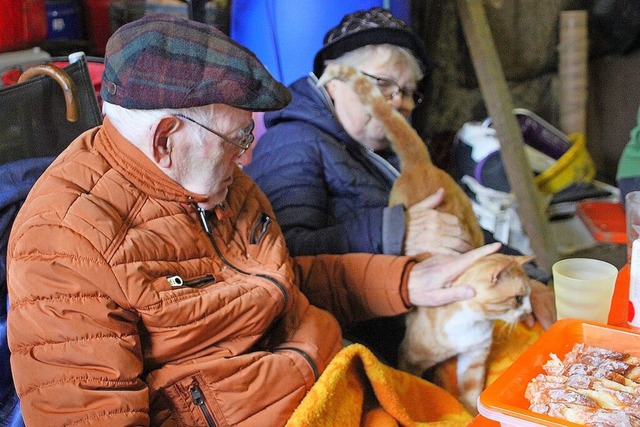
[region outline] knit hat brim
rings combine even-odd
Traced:
[[[421,63],[426,76],[429,74],[433,66],[432,61],[429,56],[427,50],[421,40],[413,33],[401,28],[392,28],[379,27],[375,28],[368,28],[345,35],[335,40],[324,45],[317,53],[314,59],[314,74],[319,77],[323,72],[325,68],[325,61],[337,58],[348,52],[367,45],[386,44],[390,44],[402,47],[410,50]]]

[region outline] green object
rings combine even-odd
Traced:
[[[637,123],[630,133],[630,140],[624,148],[619,160],[616,179],[620,179],[640,176],[640,108],[638,111]]]

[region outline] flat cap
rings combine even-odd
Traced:
[[[215,27],[174,15],[152,14],[118,28],[106,43],[105,66],[102,77],[101,96],[104,101],[130,109],[186,108],[220,103],[250,111],[269,111],[281,109],[291,101],[291,95],[286,87],[274,79],[252,52],[229,38]]]

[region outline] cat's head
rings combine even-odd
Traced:
[[[499,319],[509,323],[516,323],[524,314],[531,313],[530,293],[531,289],[530,279],[522,266],[533,260],[534,256],[517,256],[501,254],[493,254],[479,260],[456,280],[456,283],[462,283],[472,286],[475,290],[476,296],[468,301],[470,308],[487,318],[495,320]]]

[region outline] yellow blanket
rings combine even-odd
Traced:
[[[291,417],[287,426],[372,426],[423,425],[442,426],[466,426],[472,419],[459,402],[444,390],[422,379],[384,365],[367,348],[360,344],[352,344],[342,349],[332,361]]]
[[[352,344],[342,349],[332,361],[314,386],[305,397],[288,422],[287,427],[374,426],[386,427],[407,426],[460,427],[469,425],[472,418],[454,396],[444,389],[422,379],[390,367],[379,361],[370,350],[359,344]],[[489,362],[488,383],[494,380],[517,358],[519,354],[539,337],[543,330],[539,325],[530,330],[523,325],[517,325],[507,332],[501,323],[494,330],[494,343]],[[446,389],[455,390],[455,362],[447,362],[440,368],[440,375]]]

